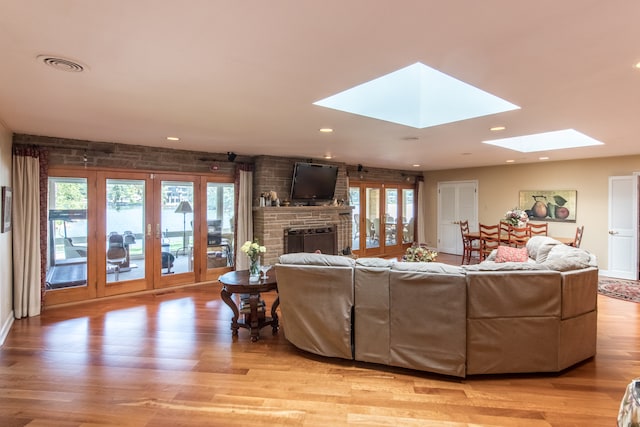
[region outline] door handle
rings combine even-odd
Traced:
[[[607,232],[611,235],[615,235],[620,233],[614,230],[609,230],[609,232]]]
[[[152,228],[151,224],[147,224],[147,237],[150,238],[152,237]]]

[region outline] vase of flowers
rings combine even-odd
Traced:
[[[403,257],[403,261],[412,262],[432,262],[436,260],[437,256],[437,252],[423,246],[415,245],[407,248],[405,255]]]
[[[527,213],[523,210],[518,208],[514,208],[514,209],[507,211],[505,215],[505,221],[514,226],[522,227],[526,224],[529,219]]]
[[[260,254],[265,253],[266,251],[266,247],[259,244],[257,238],[253,242],[247,241],[242,245],[241,250],[242,252],[246,253],[250,261],[249,266],[250,282],[259,282],[260,266]]]

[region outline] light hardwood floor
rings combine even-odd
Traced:
[[[287,342],[282,331],[274,337],[266,327],[259,342],[250,343],[248,331],[241,329],[239,339],[233,340],[229,326],[232,311],[220,300],[220,285],[212,284],[48,309],[39,317],[16,321],[0,351],[0,426],[194,426],[344,426],[615,426],[620,399],[630,379],[640,376],[640,355],[639,304],[599,296],[598,356],[558,374],[478,376],[459,379],[395,368],[315,356],[298,350]],[[455,263],[460,259],[442,256],[440,260]],[[269,305],[274,297],[268,294],[265,299]]]

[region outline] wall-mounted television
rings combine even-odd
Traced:
[[[334,198],[336,184],[338,172],[338,166],[312,163],[297,162],[294,167],[291,191],[291,199],[293,203],[298,203],[302,202],[313,205],[317,202],[329,201]]]

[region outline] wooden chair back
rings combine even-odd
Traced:
[[[500,224],[490,225],[479,223],[480,241],[480,257],[481,261],[487,258],[487,256],[493,251],[491,250],[497,249],[500,244]]]
[[[548,223],[529,223],[529,227],[531,230],[531,234],[532,236],[536,235],[540,235],[547,236],[548,234]]]
[[[462,264],[469,264],[472,256],[474,252],[478,252],[478,256],[480,259],[480,247],[473,244],[473,240],[468,238],[467,235],[470,231],[468,220],[459,221],[463,245],[463,251]]]
[[[578,248],[580,247],[584,229],[584,226],[580,226],[576,228],[576,233],[574,239],[574,240],[571,246],[577,247]]]
[[[520,248],[525,247],[527,242],[531,236],[531,228],[527,226],[523,227],[510,226],[508,230],[508,245],[514,247]]]

